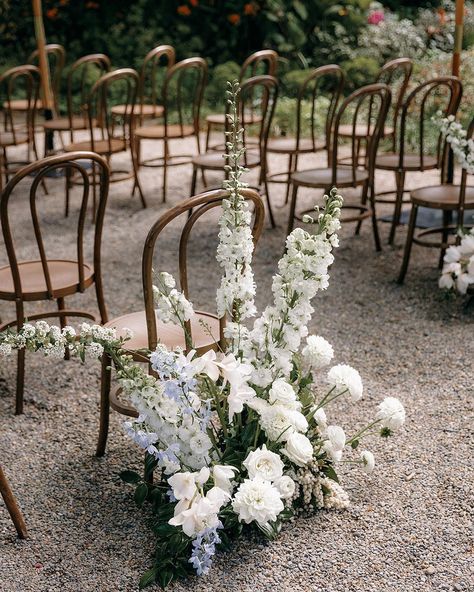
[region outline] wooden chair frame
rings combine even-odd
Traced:
[[[11,489],[6,476],[0,464],[0,493],[2,496],[13,523],[17,531],[19,538],[23,539],[27,538],[27,532],[25,522],[22,514],[19,508],[14,495]]]
[[[59,99],[61,88],[61,80],[66,61],[66,53],[64,47],[59,44],[47,44],[45,47],[46,54],[49,61],[53,57],[54,61],[53,68],[50,68],[51,78],[51,86],[53,95],[54,105],[56,112],[59,112]],[[35,49],[28,58],[28,63],[39,66],[39,53],[38,49]],[[42,109],[41,101],[37,108]]]

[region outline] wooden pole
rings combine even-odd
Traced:
[[[0,467],[0,492],[5,502],[5,504],[15,526],[19,537],[22,538],[26,538],[27,536],[26,526],[22,515],[19,509],[12,491],[11,490],[1,466]]]
[[[459,77],[460,73],[460,56],[462,48],[463,33],[464,13],[464,0],[456,0],[455,17],[455,28],[454,47],[452,63],[452,75]]]

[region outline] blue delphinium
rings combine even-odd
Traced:
[[[220,521],[218,525],[212,528],[207,528],[200,532],[192,542],[193,550],[189,561],[193,566],[196,571],[197,575],[207,574],[212,564],[212,558],[216,551],[215,546],[221,542],[217,530],[223,527]]]

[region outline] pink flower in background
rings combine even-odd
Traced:
[[[370,13],[367,20],[368,23],[373,25],[377,25],[381,22],[384,21],[385,16],[383,11],[381,10],[377,10]]]

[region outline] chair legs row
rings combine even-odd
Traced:
[[[19,537],[23,539],[27,537],[27,532],[25,522],[22,514],[18,506],[5,474],[0,465],[0,492],[16,529]]]

